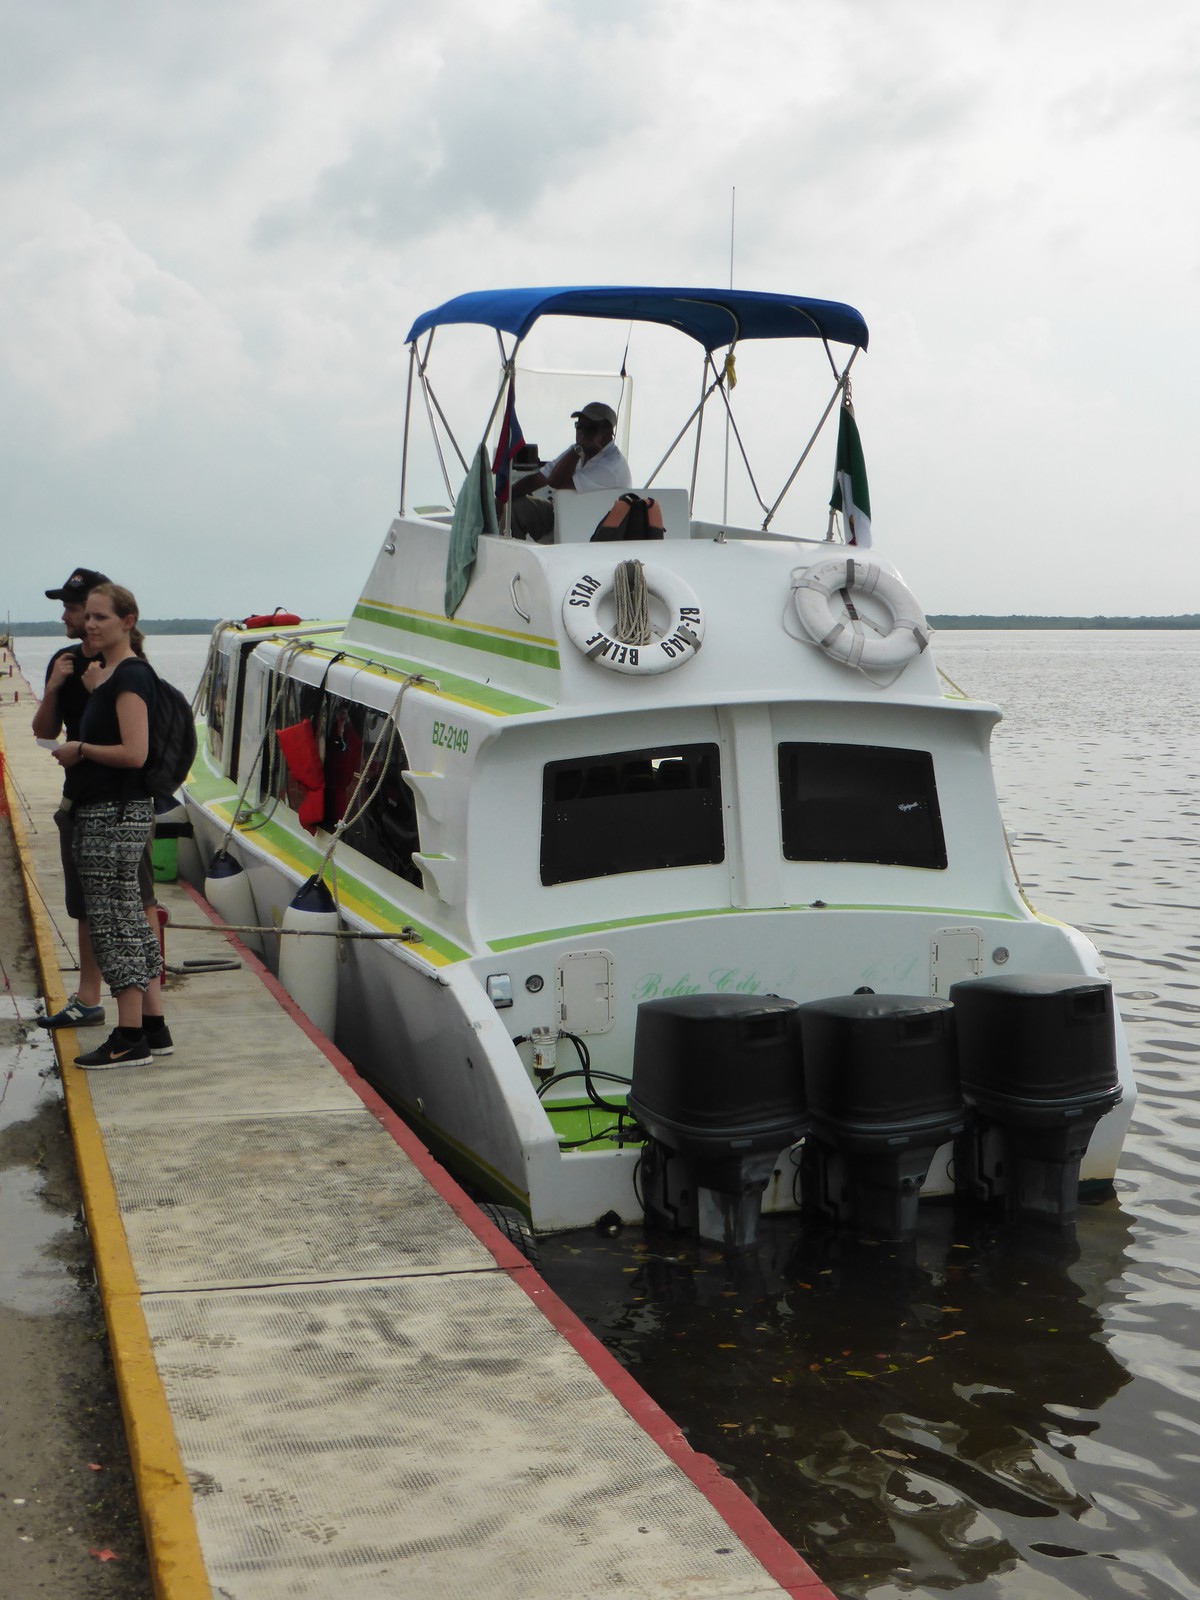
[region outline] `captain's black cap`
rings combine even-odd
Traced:
[[[72,603],[85,599],[89,591],[98,585],[110,581],[105,574],[90,569],[76,568],[60,588],[45,591],[46,597]]]

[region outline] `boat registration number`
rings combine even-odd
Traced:
[[[434,721],[432,739],[434,745],[466,753],[469,745],[469,730],[439,721]]]

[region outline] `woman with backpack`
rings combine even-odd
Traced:
[[[160,1005],[161,950],[143,912],[137,869],[153,825],[153,803],[145,776],[158,691],[157,675],[143,657],[136,599],[129,590],[106,581],[89,591],[83,626],[90,653],[101,657],[82,676],[90,695],[79,726],[80,738],[57,747],[53,755],[67,771],[63,797],[75,816],[73,851],[83,889],[89,931],[99,967],[117,1002],[118,1025],[103,1046],[75,1058],[75,1065],[88,1069],[148,1065],[155,1055],[169,1054],[173,1045],[163,1017],[145,1011],[148,988]]]

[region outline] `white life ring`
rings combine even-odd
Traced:
[[[796,615],[811,640],[833,659],[855,668],[899,668],[925,650],[929,641],[928,624],[919,603],[903,583],[876,564],[850,556],[821,561],[793,578]],[[835,606],[834,598],[843,592],[850,597],[856,593],[877,598],[890,614],[891,624],[887,632],[877,633],[853,627],[853,613],[839,600]]]
[[[622,643],[602,627],[598,619],[601,606],[612,593],[615,581],[615,566],[582,573],[566,591],[561,608],[567,637],[586,657],[611,670],[634,675],[654,675],[673,670],[693,658],[702,645],[706,622],[697,595],[676,574],[662,567],[643,562],[648,593],[666,610],[668,621],[665,631],[653,630],[650,644],[639,646]]]

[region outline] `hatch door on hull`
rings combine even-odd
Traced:
[[[981,932],[974,928],[950,928],[939,930],[931,940],[930,994],[946,998],[951,984],[964,979],[980,976],[983,969]]]
[[[606,950],[567,952],[559,963],[557,973],[559,1012],[559,1025],[563,1030],[581,1035],[604,1033],[613,1027],[613,986],[612,981],[613,957]]]

